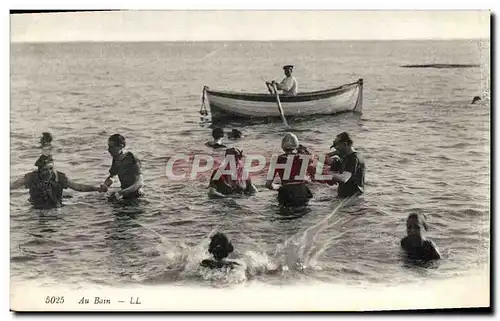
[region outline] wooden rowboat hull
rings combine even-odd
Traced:
[[[285,117],[302,117],[314,115],[328,115],[351,111],[361,113],[362,111],[363,80],[361,79],[356,82],[348,84],[338,87],[315,92],[301,93],[295,96],[290,96],[280,95],[280,99],[284,112]],[[280,117],[280,115],[275,96],[270,94],[250,93],[240,93],[217,91],[204,87],[204,101],[206,101],[210,110],[212,120],[220,118],[244,118],[248,119],[255,118],[265,118]]]

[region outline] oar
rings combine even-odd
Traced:
[[[270,86],[271,83],[267,81],[266,82],[261,76],[260,78],[264,81],[265,81],[265,83],[268,90],[271,95],[272,95],[274,94],[271,89]]]
[[[272,83],[272,87],[273,87],[276,98],[277,103],[281,118],[285,127],[289,127],[289,126],[284,115],[284,114],[279,97],[275,83]]]

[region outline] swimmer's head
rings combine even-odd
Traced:
[[[475,104],[476,102],[481,100],[482,99],[478,96],[475,96],[472,101],[471,104]]]
[[[224,133],[223,129],[219,128],[214,128],[212,132],[212,137],[213,135],[214,140],[216,140],[220,139],[224,137]]]
[[[339,134],[338,134],[335,139],[332,146],[330,146],[334,148],[340,153],[338,154],[343,154],[347,153],[347,150],[352,147],[353,143],[353,142],[348,133],[347,132],[343,132]]]
[[[291,152],[295,150],[299,147],[299,141],[296,135],[292,133],[286,133],[282,140],[281,146],[284,152]]]
[[[422,238],[423,231],[428,229],[425,218],[426,217],[420,214],[413,213],[408,216],[407,221],[407,235],[411,237],[417,237]]]
[[[231,253],[232,253],[234,249],[231,243],[228,239],[226,235],[222,233],[217,233],[211,237],[211,241],[209,245],[209,249],[208,250],[210,254],[212,254],[215,259],[219,261],[225,258]]]
[[[238,139],[242,137],[242,132],[237,129],[232,129],[232,130],[229,134],[228,132],[228,137],[231,139]]]
[[[54,171],[54,164],[52,156],[48,155],[42,155],[36,160],[35,165],[38,169],[39,174],[42,179],[46,180],[50,178]]]
[[[114,157],[120,155],[123,151],[126,145],[126,143],[125,139],[122,135],[118,134],[112,134],[108,139],[108,152]]]
[[[40,139],[40,145],[42,148],[51,146],[51,143],[53,139],[52,135],[48,132],[44,132],[43,131],[42,136]]]

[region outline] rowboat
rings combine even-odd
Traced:
[[[363,85],[363,79],[359,79],[358,81],[333,88],[317,91],[300,93],[294,96],[279,95],[284,116],[288,118],[309,116],[314,115],[328,115],[351,111],[358,113],[362,113]],[[201,114],[205,115],[209,114],[205,106],[209,106],[212,121],[219,119],[236,119],[269,118],[280,117],[280,111],[277,107],[277,99],[275,95],[264,93],[241,93],[211,90],[207,85],[203,89]]]

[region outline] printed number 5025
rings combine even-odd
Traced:
[[[45,300],[45,303],[48,304],[60,304],[64,303],[64,298],[63,296],[59,297],[51,296],[47,296]]]

